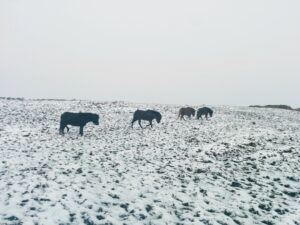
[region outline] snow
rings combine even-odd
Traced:
[[[282,110],[241,107],[213,106],[215,116],[208,121],[192,119],[187,121],[176,120],[180,106],[172,105],[139,104],[120,102],[9,100],[0,99],[0,224],[124,224],[204,224],[208,225],[265,224],[296,225],[300,224],[300,112]],[[69,133],[64,136],[58,134],[60,114],[66,111],[81,112],[92,112],[100,114],[100,126],[89,124],[84,128],[84,136],[80,137],[78,128],[72,127]],[[154,109],[160,111],[163,117],[160,124],[154,124],[154,128],[140,129],[137,123],[132,130],[130,124],[133,112],[137,109]]]

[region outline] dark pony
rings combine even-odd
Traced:
[[[155,118],[158,124],[159,123],[160,123],[162,117],[160,113],[156,111],[152,110],[142,111],[143,110],[138,110],[134,112],[133,119],[131,123],[131,127],[133,128],[133,125],[137,120],[141,128],[143,128],[141,124],[141,120],[145,120],[150,122],[149,123],[147,126],[151,126],[151,128],[153,127],[152,122]]]
[[[197,112],[197,119],[201,118],[202,119],[203,114],[207,120],[208,118],[208,114],[211,118],[213,115],[213,110],[207,107],[202,107],[204,108],[199,108]]]
[[[92,122],[96,125],[99,125],[99,115],[91,113],[76,113],[66,112],[61,115],[61,116],[59,132],[62,136],[64,133],[64,129],[67,128],[68,133],[69,131],[69,129],[67,125],[78,126],[80,127],[80,134],[82,137],[83,133],[83,129],[86,124],[90,122]]]
[[[190,107],[185,107],[187,108],[181,108],[179,111],[177,120],[179,117],[181,121],[182,119],[185,120],[184,117],[185,116],[187,116],[190,120],[192,116],[195,116],[195,111],[196,113],[195,109],[194,109]]]

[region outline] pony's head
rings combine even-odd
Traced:
[[[197,114],[197,119],[199,119],[202,115],[202,114],[198,109]]]
[[[99,115],[96,114],[92,114],[91,119],[91,120],[95,125],[99,125]]]
[[[162,118],[161,114],[157,112],[156,117],[157,124],[158,123],[160,123]]]
[[[192,109],[191,112],[192,116],[195,116],[195,109]]]

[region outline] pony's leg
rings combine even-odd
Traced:
[[[66,125],[67,131],[68,133],[70,129],[68,126],[67,127]]]
[[[151,126],[152,129],[153,127],[152,121],[149,121],[149,125],[148,123],[147,127],[150,126]]]
[[[134,118],[131,123],[131,128],[133,128],[133,126],[136,120]]]
[[[60,123],[59,133],[60,135],[64,135],[64,133],[65,125],[61,124]]]
[[[141,124],[141,120],[138,120],[138,122],[141,128],[143,129],[142,125]]]
[[[80,126],[80,135],[83,136],[83,126]]]

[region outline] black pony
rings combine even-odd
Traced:
[[[195,116],[195,109],[194,109],[190,107],[185,107],[187,108],[181,108],[179,111],[177,120],[179,117],[181,121],[182,119],[185,120],[184,117],[185,116],[187,116],[190,120],[192,116]]]
[[[133,129],[133,125],[137,120],[141,128],[143,128],[141,124],[141,120],[145,120],[150,122],[149,123],[147,126],[149,126],[153,127],[152,122],[155,118],[158,124],[159,123],[160,123],[162,117],[160,113],[156,111],[152,110],[142,111],[143,110],[139,110],[135,111],[132,122],[131,121],[131,126]]]
[[[66,127],[68,132],[69,130],[69,129],[67,125],[78,126],[80,127],[80,134],[82,137],[83,133],[83,128],[88,122],[92,122],[96,125],[99,125],[99,115],[91,113],[76,113],[66,112],[61,115],[61,116],[59,132],[62,136],[64,134],[64,130]]]
[[[199,108],[197,112],[197,119],[201,118],[202,119],[203,114],[207,120],[208,118],[208,114],[211,118],[213,115],[213,110],[207,107],[202,107],[204,108]]]

